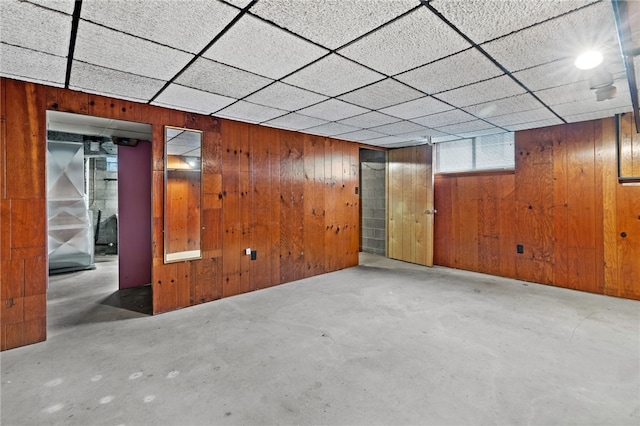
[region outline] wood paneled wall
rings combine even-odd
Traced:
[[[443,265],[591,292],[640,299],[640,185],[618,183],[617,174],[615,118],[516,132],[516,165],[514,174],[437,175],[435,182],[436,214],[435,227],[435,264]],[[523,254],[516,253],[516,245],[523,245]],[[632,121],[631,113],[621,118]]]
[[[434,185],[434,194],[436,207],[434,241],[434,264],[507,277],[515,277],[515,224],[514,220],[515,180],[513,172],[464,175],[436,175]]]
[[[358,181],[358,144],[219,119],[211,117],[2,78],[1,83],[0,174],[0,260],[2,323],[1,350],[45,340],[46,336],[46,307],[47,265],[45,158],[46,148],[46,109],[147,123],[152,124],[152,276],[154,313],[164,312],[351,266],[357,265],[359,232]],[[202,259],[168,264],[163,263],[164,184],[163,139],[164,125],[203,130],[202,235]],[[246,247],[257,251],[256,261],[243,253]]]

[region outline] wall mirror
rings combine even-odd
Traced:
[[[201,155],[202,131],[165,126],[165,194],[164,217],[164,259],[165,263],[201,258],[201,184],[202,180]]]

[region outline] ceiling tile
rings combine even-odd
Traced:
[[[391,79],[387,79],[356,90],[339,97],[339,99],[370,109],[378,109],[401,103],[424,96],[422,93],[403,84]]]
[[[152,6],[148,0],[128,0],[126,1],[84,1],[81,10],[81,18],[123,32],[168,46],[194,53],[198,53],[238,14],[238,10],[221,2],[215,1],[188,0],[172,1],[154,1]]]
[[[516,112],[489,118],[487,120],[496,125],[501,127],[508,128],[511,126],[529,122],[547,120],[558,119],[549,109],[543,107],[531,110]]]
[[[113,96],[118,98],[139,101],[148,101],[163,87],[165,81],[153,79],[80,62],[74,60],[70,81],[69,88],[88,92]]]
[[[234,102],[234,99],[189,88],[175,84],[171,84],[160,94],[152,104],[157,105],[165,106],[176,109],[206,114],[210,114]]]
[[[340,50],[339,53],[356,61],[388,75],[394,75],[463,50],[471,46],[462,37],[426,8],[422,7]]]
[[[595,0],[556,0],[534,1],[498,1],[476,0],[435,0],[430,3],[451,22],[476,43],[480,43],[546,20],[593,2]]]
[[[216,116],[240,120],[245,122],[254,123],[259,123],[271,120],[279,116],[285,115],[286,111],[255,104],[243,101],[239,101],[215,113]]]
[[[325,136],[333,136],[356,131],[361,129],[355,127],[349,126],[339,123],[333,122],[322,124],[322,125],[306,129],[304,133],[307,133]]]
[[[374,127],[383,125],[388,124],[399,121],[400,119],[378,112],[373,111],[359,115],[342,120],[340,120],[341,123],[357,127],[364,128]]]
[[[626,112],[632,110],[628,86],[621,84],[617,84],[617,94],[615,98],[610,100],[600,101],[596,100],[595,92],[592,92],[590,97],[570,102],[553,105],[552,107],[555,112],[564,118],[581,114],[597,113],[599,111],[610,111],[615,110],[621,112]],[[598,118],[606,117],[608,115],[600,115]]]
[[[74,58],[81,61],[125,72],[163,80],[168,80],[172,78],[192,59],[192,55],[115,31],[81,20],[79,26]]]
[[[252,0],[224,0],[224,1],[240,8],[243,8],[250,4]]]
[[[378,146],[387,146],[408,143],[413,142],[405,138],[398,136],[386,136],[384,137],[367,140],[367,144]]]
[[[460,107],[486,102],[523,93],[526,91],[509,77],[505,75],[488,80],[438,94],[437,97],[453,105]]]
[[[343,120],[343,119],[368,112],[366,109],[340,101],[336,99],[331,99],[324,102],[306,108],[298,111],[301,114],[330,121],[334,121]]]
[[[250,11],[306,38],[330,49],[336,49],[361,36],[416,6],[416,0],[376,1],[348,0],[314,1],[285,0],[260,0]]]
[[[458,109],[416,118],[411,120],[416,123],[433,128],[457,123],[461,123],[475,120],[475,117],[461,110]]]
[[[232,27],[209,49],[204,53],[205,57],[261,75],[271,78],[279,79],[329,52],[252,16],[245,16]]]
[[[273,127],[282,128],[292,130],[301,130],[327,123],[327,121],[295,113],[289,113],[289,114],[270,120],[262,124],[264,124]]]
[[[433,137],[432,140],[433,143],[440,143],[463,139],[461,137],[454,135],[447,135],[445,136],[441,136]]]
[[[454,108],[436,99],[427,96],[397,105],[382,109],[380,112],[403,119],[410,119],[422,116],[436,113],[453,109]]]
[[[11,78],[59,86],[64,86],[66,75],[67,58],[4,44],[0,44],[0,75]]]
[[[68,53],[72,19],[70,15],[56,11],[48,10],[30,3],[17,0],[0,0],[1,29],[0,34],[0,41],[13,45],[27,48],[59,56],[66,57]]]
[[[458,123],[455,124],[439,127],[436,129],[440,131],[451,134],[461,135],[467,133],[479,131],[489,129],[496,129],[496,133],[501,130],[491,124],[481,120],[468,121],[470,122]]]
[[[75,0],[29,0],[30,3],[35,3],[47,8],[56,10],[64,13],[72,16],[74,10],[75,4]]]
[[[537,66],[513,73],[513,76],[520,81],[531,90],[534,91],[564,85],[584,80],[588,77],[586,71],[582,71],[575,67],[573,58],[567,58]]]
[[[505,131],[499,128],[495,127],[488,127],[490,128],[475,131],[460,133],[458,135],[463,138],[473,138],[482,136],[493,135],[501,133],[505,133]]]
[[[178,77],[175,82],[182,85],[205,91],[235,98],[242,98],[273,82],[273,80],[235,68],[204,58],[199,58]]]
[[[520,95],[470,106],[463,108],[468,112],[480,118],[492,117],[517,112],[537,109],[543,105],[531,95],[526,93]]]
[[[464,51],[399,75],[395,78],[411,86],[430,94],[434,94],[497,76],[503,74],[502,70],[494,64],[476,49],[469,49]]]
[[[589,89],[589,84],[585,81],[580,81],[578,82],[542,90],[534,92],[545,104],[550,106],[582,100],[591,98],[595,99],[595,93]]]
[[[615,116],[617,114],[631,112],[631,107],[627,105],[621,106],[615,106],[609,109],[600,109],[593,111],[589,111],[577,114],[564,115],[563,118],[569,123],[585,121],[606,118]]]
[[[390,135],[400,135],[405,133],[425,131],[425,127],[409,121],[402,121],[394,123],[369,129],[374,131]]]
[[[351,141],[355,141],[359,142],[377,138],[386,137],[387,135],[380,133],[368,130],[361,130],[357,131],[343,134],[340,135],[340,139]]]
[[[258,104],[291,111],[297,110],[323,101],[329,98],[325,96],[321,95],[305,90],[282,83],[277,82],[246,98],[245,100]]]
[[[428,141],[430,137],[437,136],[441,136],[447,134],[434,129],[426,128],[426,127],[419,131],[410,132],[401,134],[400,136],[409,140],[418,141],[425,142],[423,141]]]
[[[353,90],[384,78],[384,76],[346,59],[334,54],[332,54],[284,79],[284,82],[322,94],[333,97]],[[335,71],[340,69],[340,73]]]
[[[611,2],[600,2],[564,16],[521,31],[481,46],[501,64],[513,72],[563,58],[574,58],[584,51],[593,48],[603,48],[605,52],[618,49]]]
[[[514,132],[516,131],[537,128],[551,126],[555,125],[562,124],[562,121],[556,117],[553,118],[539,121],[535,121],[519,124],[505,126],[503,127],[507,129]]]

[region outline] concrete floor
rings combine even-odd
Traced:
[[[640,303],[444,268],[424,268],[371,255],[361,255],[361,266],[153,317],[114,306],[114,285],[115,262],[101,262],[96,270],[50,278],[48,341],[1,353],[1,419],[3,425],[105,425],[326,424],[337,425],[382,424],[458,425],[467,424],[549,424],[640,425]]]

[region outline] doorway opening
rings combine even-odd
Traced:
[[[151,275],[151,148],[152,132],[151,125],[47,110],[47,183],[48,255],[49,273],[48,300],[50,305],[66,305],[53,309],[60,312],[59,323],[54,312],[49,324],[65,327],[65,322],[103,320],[110,317],[109,310],[115,307],[143,314],[152,314]],[[92,306],[87,311],[86,301]],[[115,313],[114,319],[123,315]]]
[[[387,237],[386,222],[386,182],[387,168],[386,151],[381,151],[361,148],[359,152],[360,170],[360,190],[361,222],[360,251],[362,252],[386,256]]]

